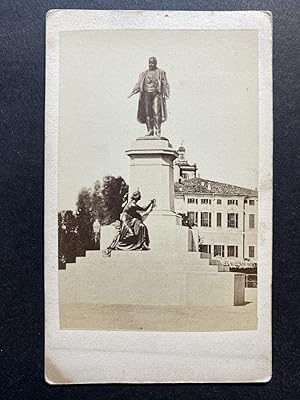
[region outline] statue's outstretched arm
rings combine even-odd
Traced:
[[[146,207],[142,207],[138,205],[136,205],[136,209],[137,211],[141,211],[142,212],[147,210],[150,205],[149,203]]]
[[[129,98],[134,95],[140,92],[140,86],[138,81],[132,91],[128,97]]]
[[[137,209],[136,207],[137,211],[147,211],[149,208],[150,207],[154,204],[155,204],[155,200],[153,198],[153,201],[152,199],[146,207],[142,207],[138,205],[136,205]]]

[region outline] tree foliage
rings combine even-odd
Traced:
[[[103,221],[104,217],[103,203],[101,191],[101,184],[99,180],[97,180],[94,185],[94,189],[92,195],[91,204],[92,202],[92,210],[95,218],[98,218],[99,221]]]
[[[77,228],[80,240],[79,241],[78,252],[80,253],[77,255],[84,255],[86,250],[90,250],[92,248],[93,240],[92,242],[93,236],[93,230],[92,226],[94,217],[93,218],[92,201],[92,193],[91,189],[82,188],[78,195],[76,219],[77,219]]]
[[[105,176],[103,179],[103,184],[101,190],[101,195],[102,203],[101,205],[103,213],[102,218],[100,221],[104,226],[118,220],[120,215],[122,211],[122,205],[124,196],[128,193],[128,186],[122,177]]]
[[[90,250],[95,248],[93,229],[93,223],[97,217],[101,225],[106,225],[118,220],[122,211],[122,205],[124,196],[128,193],[128,186],[122,177],[116,177],[108,175],[103,178],[102,184],[98,179],[95,183],[93,189],[84,187],[80,191],[78,195],[76,212],[69,210],[59,212],[58,217],[59,256],[59,262],[60,268],[64,268],[65,263],[70,262],[75,262],[76,256],[84,255],[86,250]]]
[[[80,244],[80,240],[78,230],[78,224],[76,214],[70,210],[59,212],[58,217],[58,235],[59,243],[58,241],[59,257],[59,269],[64,268],[65,263],[69,262],[75,262],[76,255],[79,255],[77,250]]]

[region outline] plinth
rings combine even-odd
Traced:
[[[131,149],[125,152],[130,158],[130,194],[138,189],[142,192],[142,202],[148,201],[155,198],[157,202],[155,210],[161,212],[163,211],[174,212],[174,178],[173,161],[177,158],[178,154],[172,147],[168,139],[154,136],[147,136],[136,139],[132,144]]]
[[[148,227],[150,239],[150,247],[152,251],[161,252],[165,252],[179,250],[180,247],[185,247],[184,251],[188,251],[188,237],[189,233],[187,229],[181,226],[181,218],[175,213],[174,204],[174,168],[173,163],[178,155],[167,138],[162,137],[150,136],[145,136],[137,139],[133,142],[130,150],[125,152],[130,158],[130,169],[129,196],[139,188],[142,198],[140,202],[141,205],[146,204],[152,199],[156,199],[156,206],[148,217],[145,223]],[[186,238],[182,238],[185,233]]]

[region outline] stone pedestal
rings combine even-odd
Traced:
[[[149,230],[150,242],[150,247],[152,251],[161,252],[175,251],[180,243],[181,219],[175,212],[174,205],[174,173],[173,162],[178,155],[171,145],[168,139],[162,137],[150,136],[146,136],[137,139],[133,142],[130,150],[125,152],[130,158],[130,169],[129,196],[139,188],[142,196],[140,203],[142,205],[146,204],[152,199],[156,199],[156,206],[145,222]],[[185,251],[189,250],[186,246]]]
[[[154,198],[157,200],[156,211],[175,211],[174,206],[174,175],[173,162],[178,155],[166,138],[159,138],[155,136],[147,136],[136,139],[133,143],[130,150],[125,152],[130,158],[130,180],[129,189],[131,194],[138,189],[141,191],[142,197],[141,203],[145,203]]]

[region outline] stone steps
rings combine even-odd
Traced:
[[[107,264],[102,264],[98,267],[94,264],[72,269],[59,270],[59,294],[61,303],[75,303],[116,304],[159,305],[189,305],[193,306],[206,305],[238,305],[244,303],[244,274],[205,272],[181,271],[177,269],[169,270],[154,269],[145,264],[138,267],[131,265],[119,266],[111,262],[111,267]]]
[[[210,262],[208,258],[201,258],[200,253],[194,252],[190,252],[178,253],[176,252],[162,255],[161,253],[149,250],[151,251],[113,251],[110,258],[122,262],[130,262],[130,260],[139,261],[143,262],[146,260],[162,260],[162,262],[172,263],[173,262],[191,262],[200,263],[204,265],[210,265]],[[104,258],[102,251],[86,251],[86,257],[80,259],[98,260]]]
[[[68,270],[73,270],[86,269],[92,270],[96,268],[97,270],[101,269],[105,270],[108,269],[122,272],[125,266],[131,270],[142,270],[145,266],[148,271],[178,271],[201,272],[217,272],[218,268],[209,264],[209,260],[200,258],[199,253],[193,252],[187,252],[184,254],[172,254],[162,257],[155,252],[147,251],[137,251],[133,252],[127,251],[113,251],[111,257],[104,257],[102,251],[87,251],[86,257],[81,257],[76,259],[76,263],[69,264],[65,265]]]
[[[118,273],[122,273],[125,265],[127,270],[138,272],[144,270],[148,271],[173,272],[191,272],[200,273],[207,272],[216,273],[218,269],[214,266],[203,266],[196,264],[175,264],[148,263],[141,264],[139,263],[131,263],[121,264],[117,262],[109,261],[111,262],[101,262],[97,263],[96,261],[87,261],[74,264],[68,264],[66,270],[71,272],[74,271],[82,271],[91,272],[100,270],[104,272],[109,271]]]

